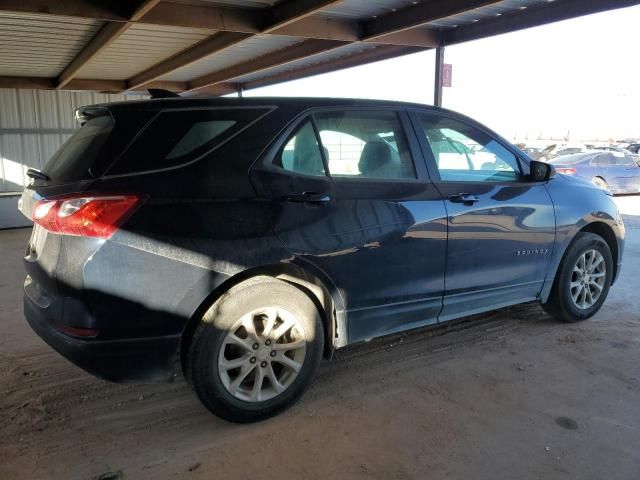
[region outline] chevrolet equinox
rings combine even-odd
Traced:
[[[29,324],[54,349],[92,374],[113,381],[173,380],[178,366],[207,409],[229,421],[250,422],[270,417],[294,403],[308,387],[322,360],[335,350],[373,338],[520,303],[538,301],[555,319],[572,322],[588,319],[600,309],[620,270],[624,238],[624,224],[609,192],[585,180],[555,173],[553,166],[533,160],[492,131],[459,113],[421,105],[365,100],[293,98],[196,99],[164,98],[82,107],[75,114],[82,126],[40,170],[29,170],[32,180],[21,198],[20,208],[35,224],[25,255],[24,311]]]

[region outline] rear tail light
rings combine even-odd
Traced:
[[[570,175],[576,174],[576,168],[568,167],[557,167],[556,170],[558,173]]]
[[[133,195],[118,195],[116,196],[78,196],[61,198],[53,200],[41,200],[36,203],[33,212],[33,221],[47,230],[56,233],[107,239],[113,235],[122,223],[135,209],[139,205],[141,197]]]

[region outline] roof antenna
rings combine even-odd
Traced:
[[[172,92],[168,90],[162,89],[149,89],[147,90],[151,97],[151,99],[170,98],[176,98],[176,97],[180,98],[180,95],[178,93]]]

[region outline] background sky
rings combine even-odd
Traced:
[[[453,65],[452,88],[444,88],[443,106],[466,114],[484,123],[511,140],[528,140],[533,143],[540,135],[544,138],[562,138],[568,134],[570,140],[617,139],[640,136],[640,6],[635,6],[511,33],[445,48],[445,62]],[[245,92],[246,96],[269,95],[294,96],[323,96],[388,99],[433,104],[434,51],[428,51],[394,59]]]

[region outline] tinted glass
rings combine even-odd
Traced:
[[[632,157],[628,156],[624,156],[622,157],[615,157],[614,159],[614,163],[615,165],[624,166],[636,166],[636,162],[635,161]]]
[[[214,149],[265,111],[261,109],[211,109],[205,110],[165,111],[160,113],[125,152],[108,173],[113,174],[127,173],[160,169],[184,164],[197,159]]]
[[[276,159],[274,163],[279,166],[287,170],[301,174],[319,176],[325,176],[325,171],[323,161],[320,151],[320,147],[311,121],[307,120],[297,129],[287,142]]]
[[[515,155],[494,138],[472,126],[452,119],[425,114],[418,114],[420,125],[433,154],[442,181],[471,181],[494,182],[517,181],[521,179],[521,174],[518,161]]]
[[[612,164],[612,156],[609,154],[599,154],[593,158],[592,163],[593,165],[602,166],[607,166]]]
[[[415,172],[404,132],[397,114],[390,111],[355,111],[339,112],[319,112],[315,117],[322,145],[327,156],[329,172],[334,177],[351,176],[365,178],[396,179],[416,178]]]
[[[52,182],[57,183],[71,182],[91,178],[98,172],[91,172],[92,166],[110,135],[114,126],[114,122],[111,116],[107,114],[89,119],[84,125],[71,136],[44,166],[43,172],[51,178]]]

